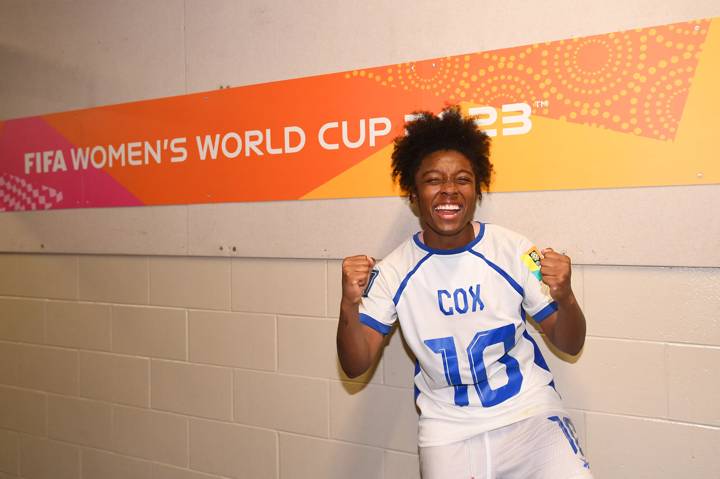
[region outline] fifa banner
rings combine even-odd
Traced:
[[[390,158],[394,138],[404,133],[403,123],[416,111],[438,112],[447,105],[458,104],[493,138],[492,157],[496,172],[490,191],[518,191],[712,184],[720,182],[717,117],[720,110],[720,18],[615,33],[220,90],[4,121],[0,123],[0,212],[48,209],[394,196],[400,193],[390,180]]]

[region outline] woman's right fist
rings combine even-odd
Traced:
[[[342,300],[355,304],[359,304],[361,300],[363,292],[367,285],[370,274],[376,262],[374,259],[366,255],[359,255],[355,256],[347,257],[343,260],[342,267]]]

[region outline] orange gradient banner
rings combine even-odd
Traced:
[[[492,155],[496,172],[491,191],[519,191],[705,184],[720,183],[720,164],[711,140],[720,100],[720,18],[367,69],[0,122],[0,211],[70,208],[387,196],[398,195],[389,174],[393,138],[402,134],[406,116],[417,110],[438,111],[448,104],[460,104],[493,138]]]

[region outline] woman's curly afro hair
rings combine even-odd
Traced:
[[[471,163],[476,179],[476,191],[480,199],[483,185],[488,190],[491,181],[492,165],[489,160],[490,138],[479,129],[471,117],[463,117],[458,106],[449,106],[437,115],[427,112],[415,112],[416,119],[406,123],[406,135],[397,137],[394,141],[394,150],[392,154],[392,179],[398,182],[403,193],[409,196],[416,192],[415,176],[424,158],[435,152],[443,150],[454,150],[463,154]]]

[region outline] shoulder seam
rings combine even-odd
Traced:
[[[401,296],[408,283],[410,279],[425,261],[433,255],[433,253],[428,253],[408,272],[405,277],[401,282],[396,293],[393,297],[393,302],[396,307]]]

